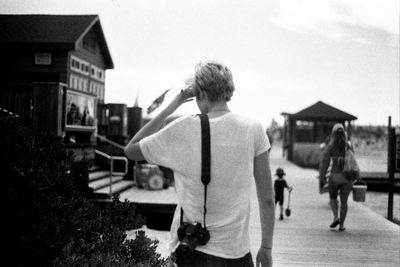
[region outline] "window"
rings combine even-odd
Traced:
[[[90,70],[91,68],[90,76],[94,79],[99,81],[104,82],[105,79],[104,70],[94,65],[91,65],[91,66]]]
[[[309,121],[296,121],[297,130],[298,129],[313,129],[314,125],[314,123]]]
[[[70,69],[81,74],[88,75],[89,75],[89,64],[88,62],[78,58],[78,57],[71,55],[71,59]]]
[[[38,65],[51,65],[52,63],[52,58],[51,53],[35,53],[35,64]]]

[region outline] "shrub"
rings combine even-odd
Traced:
[[[111,203],[102,207],[91,202],[87,197],[91,193],[88,187],[88,167],[86,162],[74,162],[71,155],[64,150],[62,145],[57,139],[49,137],[33,137],[31,131],[20,125],[18,121],[12,118],[2,118],[0,122],[0,170],[2,174],[0,186],[3,224],[1,236],[2,248],[1,252],[2,260],[10,259],[14,266],[162,266],[165,262],[155,250],[158,242],[148,239],[143,233],[139,234],[137,239],[126,241],[125,230],[141,227],[144,221],[140,215],[135,212],[135,207],[126,202],[121,202],[115,197]]]
[[[319,165],[319,162],[321,154],[321,150],[319,146],[319,144],[309,143],[296,143],[294,147],[293,158],[293,162],[302,167],[309,168],[318,169]]]

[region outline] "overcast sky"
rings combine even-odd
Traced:
[[[166,89],[177,84],[193,72],[194,65],[201,60],[214,59],[226,64],[232,70],[236,89],[230,105],[232,110],[257,119],[267,126],[273,118],[282,124],[281,112],[296,112],[320,100],[358,117],[356,125],[386,124],[389,114],[393,117],[394,124],[399,124],[399,0],[256,0],[252,1],[216,0],[183,1],[173,0],[64,0],[0,0],[0,14],[98,14],[115,64],[115,69],[106,72],[106,102],[133,105],[137,96],[146,116],[145,109]],[[181,108],[178,113],[198,113],[194,101]],[[166,101],[170,100],[175,91],[167,94]]]

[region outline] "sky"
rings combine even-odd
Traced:
[[[132,107],[137,99],[143,110],[143,117],[154,116],[179,92],[183,80],[193,73],[195,64],[204,60],[217,60],[231,68],[236,89],[229,105],[232,111],[258,120],[267,127],[273,119],[282,125],[283,119],[281,112],[295,113],[319,100],[358,117],[355,125],[386,125],[390,115],[393,124],[399,125],[400,110],[399,75],[399,0],[257,0],[249,1],[227,0],[142,0],[0,0],[0,14],[98,14],[116,68],[106,71],[105,103],[122,103]],[[161,107],[149,115],[145,111],[155,98],[171,87]],[[177,110],[178,114],[199,113],[195,102],[189,102]]]

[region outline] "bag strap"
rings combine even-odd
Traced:
[[[201,129],[201,180],[204,186],[204,194],[203,217],[203,222],[204,228],[206,228],[207,198],[207,185],[209,184],[211,177],[210,173],[211,157],[210,131],[210,126],[208,116],[205,114],[197,114],[200,117]],[[182,226],[183,220],[183,214],[184,212],[181,206],[181,214],[180,223]]]

